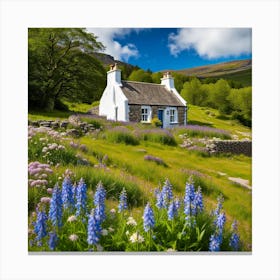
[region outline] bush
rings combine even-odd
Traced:
[[[153,118],[151,122],[153,126],[157,127],[161,127],[162,126],[162,122],[157,118]]]

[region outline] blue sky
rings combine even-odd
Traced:
[[[211,64],[233,60],[248,59],[252,59],[252,34],[251,29],[247,28],[136,28],[88,28],[88,31],[93,33],[98,36],[98,40],[102,42],[106,48],[105,53],[112,55],[115,59],[130,63],[136,65],[146,70],[150,68],[153,72],[167,69],[172,70],[176,70]]]

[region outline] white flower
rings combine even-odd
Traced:
[[[172,248],[170,248],[165,251],[169,252],[176,252],[176,250]]]
[[[110,211],[110,213],[114,215],[116,212],[116,211],[113,207]]]
[[[144,237],[142,236],[137,232],[133,234],[132,234],[129,240],[132,242],[130,243],[140,243],[144,242]]]
[[[109,232],[114,232],[114,228],[110,227],[108,228]]]
[[[71,234],[69,237],[70,240],[74,242],[75,241],[79,238],[78,237],[76,234]]]
[[[103,236],[107,236],[108,234],[108,230],[104,229],[101,230],[101,235]]]
[[[70,216],[69,216],[67,220],[67,222],[72,222],[77,220],[76,216],[74,215]]]
[[[129,231],[125,231],[127,232],[124,234],[129,235]]]
[[[130,218],[129,216],[126,224],[129,225],[136,226],[137,224],[137,223],[134,219],[134,218],[130,216]]]

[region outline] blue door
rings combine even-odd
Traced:
[[[158,111],[158,118],[161,122],[162,123],[161,127],[163,127],[163,111],[164,110],[160,109]]]

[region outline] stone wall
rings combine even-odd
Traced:
[[[211,148],[214,153],[228,153],[239,154],[243,154],[247,156],[252,156],[252,141],[246,140],[240,140],[242,141],[234,140],[213,140],[212,143]]]
[[[184,125],[184,121],[186,109],[185,107],[178,107],[178,121],[179,125]]]
[[[141,105],[129,105],[129,121],[132,122],[140,122],[141,120]]]

